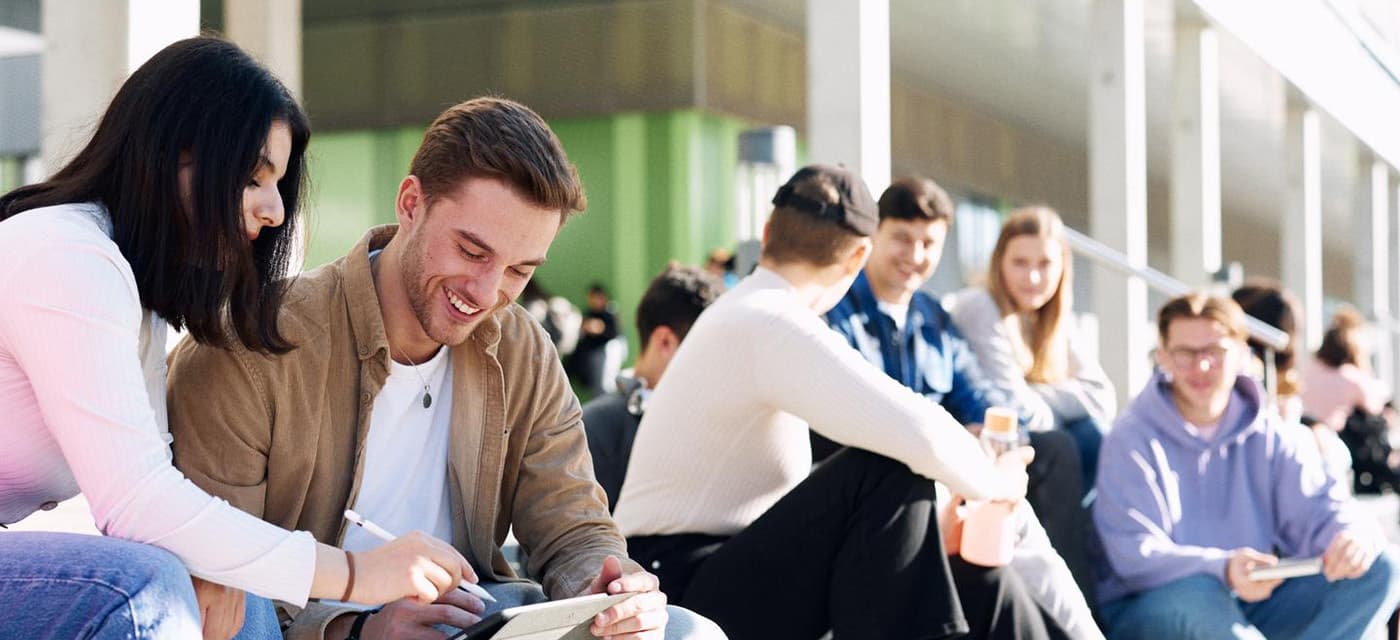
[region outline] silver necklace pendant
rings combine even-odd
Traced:
[[[431,394],[427,387],[425,387],[425,391],[422,402],[422,406],[426,409],[430,407],[432,403],[432,399]]]

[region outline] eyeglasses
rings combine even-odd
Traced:
[[[1229,347],[1218,345],[1211,346],[1198,349],[1183,347],[1175,347],[1168,350],[1168,354],[1173,364],[1178,368],[1187,369],[1195,366],[1204,358],[1212,368],[1220,366],[1229,351]]]

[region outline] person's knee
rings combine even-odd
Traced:
[[[546,602],[548,598],[540,585],[527,581],[512,581],[508,582],[484,582],[480,584],[497,602],[487,602],[486,612],[489,614],[502,609]]]
[[[926,485],[931,492],[933,486],[933,482],[915,474],[906,464],[885,456],[865,450],[846,446],[824,462],[822,467],[831,473],[851,473],[863,478],[863,482],[894,488],[901,488],[913,485]]]
[[[689,610],[675,605],[667,605],[668,620],[665,636],[666,640],[726,640],[727,636],[717,624],[707,618]]]
[[[1199,574],[1183,578],[1138,596],[1134,604],[1115,613],[1110,636],[1116,638],[1154,638],[1165,637],[1191,639],[1230,637],[1231,628],[1244,621],[1243,614],[1224,584],[1216,577]]]
[[[138,589],[146,589],[166,592],[176,597],[183,597],[186,593],[193,601],[193,587],[188,570],[178,558],[168,551],[150,545],[140,544],[129,544],[122,551],[122,570],[134,578]]]
[[[1179,606],[1167,606],[1150,610],[1134,611],[1132,616],[1120,620],[1110,630],[1109,636],[1117,640],[1142,640],[1162,638],[1172,638],[1178,640],[1214,640],[1233,637],[1230,622],[1222,625],[1211,624],[1194,612]]]
[[[1357,590],[1383,597],[1382,594],[1394,594],[1400,590],[1400,557],[1397,557],[1397,550],[1393,547],[1387,545],[1377,557],[1365,574],[1353,581],[1345,581],[1341,583],[1354,582]]]
[[[126,600],[125,606],[117,608],[102,623],[97,637],[124,637],[133,633],[138,637],[178,637],[197,636],[201,625],[199,609],[190,575],[186,567],[172,553],[153,546],[114,540],[121,545],[112,548],[115,572],[107,577],[111,590]]]

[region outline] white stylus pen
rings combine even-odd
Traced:
[[[350,509],[344,511],[344,517],[350,522],[362,528],[372,535],[387,542],[393,540],[398,537]],[[464,580],[457,587],[488,602],[497,602],[488,592],[478,585]]]

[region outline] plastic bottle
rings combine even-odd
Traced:
[[[1015,531],[1012,515],[1014,505],[1004,502],[970,502],[963,527],[959,554],[965,561],[979,566],[994,567],[1005,566],[1011,562],[1015,544]],[[1016,413],[1007,408],[993,407],[987,409],[979,439],[984,449],[993,460],[1003,454],[1020,446],[1021,440]]]
[[[979,438],[984,449],[994,461],[999,456],[1020,446],[1021,442],[1021,436],[1015,411],[1001,407],[989,407],[985,412],[982,430]]]

